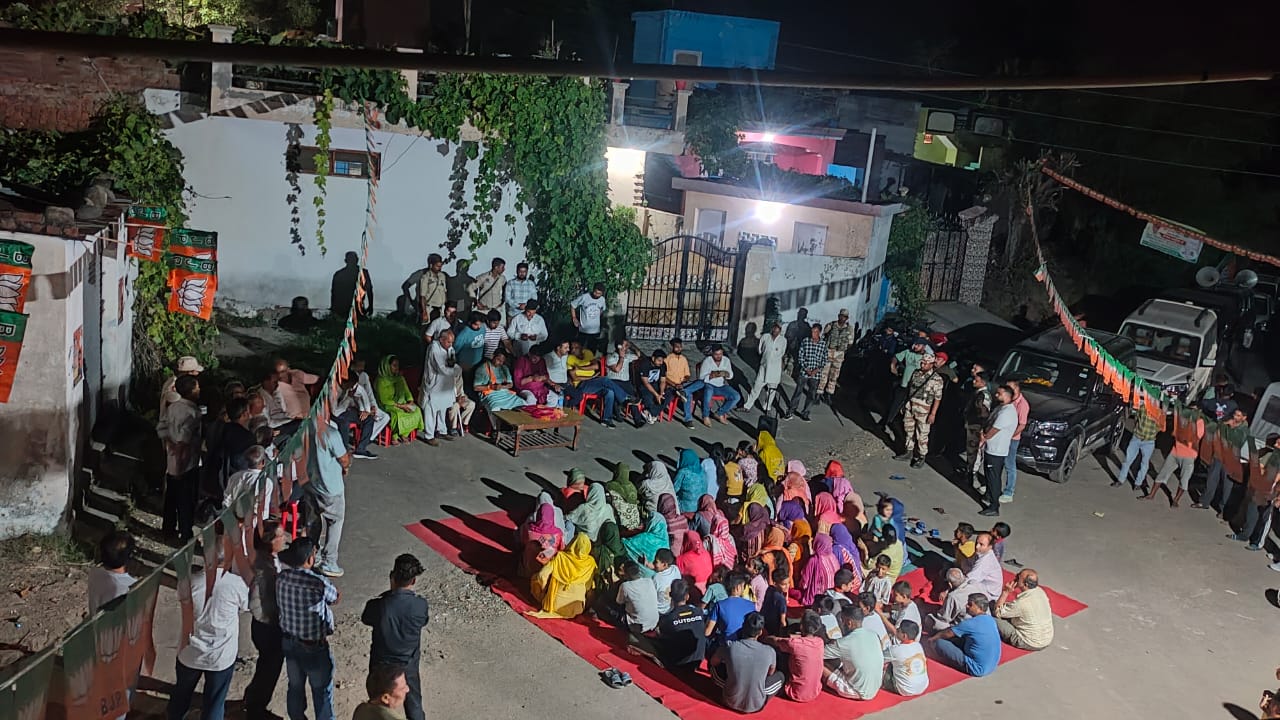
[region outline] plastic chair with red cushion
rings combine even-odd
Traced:
[[[604,401],[599,393],[585,393],[580,396],[578,410],[579,414],[585,415],[587,406],[589,402],[595,402],[599,404],[596,410],[601,421],[604,421],[603,414]],[[603,355],[599,360],[599,373],[597,377],[604,377],[606,370],[606,364]]]

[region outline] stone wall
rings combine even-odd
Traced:
[[[0,127],[41,129],[68,132],[85,129],[100,103],[114,93],[138,93],[147,88],[179,89],[178,73],[159,60],[138,58],[85,58],[62,55],[54,52],[0,50]]]

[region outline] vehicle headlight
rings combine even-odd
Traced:
[[[1037,424],[1036,432],[1052,437],[1062,437],[1068,434],[1070,427],[1069,423],[1065,421],[1042,421]]]
[[[1185,382],[1179,383],[1171,383],[1163,385],[1162,388],[1163,392],[1181,398],[1185,397],[1189,388],[1189,384]]]

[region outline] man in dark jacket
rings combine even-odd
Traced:
[[[404,665],[409,691],[404,708],[408,720],[425,720],[419,671],[422,630],[429,621],[428,601],[412,591],[416,578],[425,571],[418,559],[409,553],[397,556],[390,577],[390,589],[367,603],[362,614],[361,622],[373,628],[369,667],[385,664]]]

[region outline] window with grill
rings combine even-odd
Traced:
[[[340,177],[368,179],[369,175],[369,158],[364,151],[341,150],[330,148],[328,158],[329,162],[328,176],[332,178]],[[303,146],[300,151],[299,160],[301,172],[305,174],[315,174],[316,159],[319,149],[315,147]],[[380,174],[380,153],[372,153],[373,172]]]

